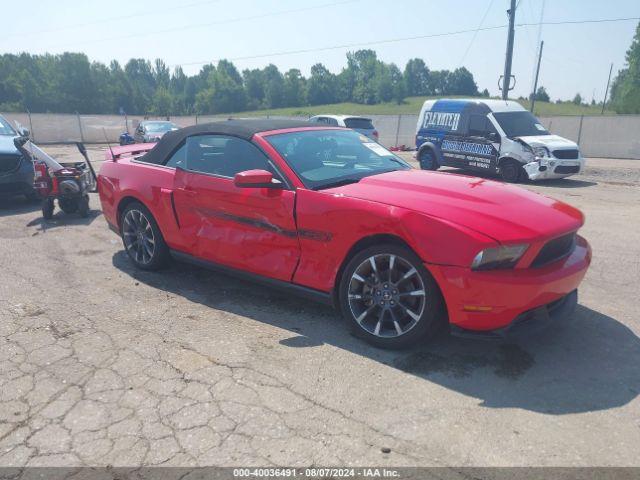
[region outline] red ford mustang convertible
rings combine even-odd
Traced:
[[[117,147],[108,152],[99,176],[99,192],[105,217],[113,230],[120,234],[129,257],[138,268],[158,269],[171,257],[238,274],[336,305],[356,332],[376,346],[398,348],[425,338],[444,323],[454,332],[484,336],[505,336],[525,333],[568,316],[576,305],[578,288],[591,260],[590,246],[576,233],[583,223],[583,215],[571,206],[511,185],[465,176],[417,170],[365,136],[348,129],[314,126],[307,123],[271,120],[231,121],[194,126],[167,133],[157,144]]]

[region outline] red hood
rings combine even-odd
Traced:
[[[500,242],[513,242],[551,237],[576,230],[583,224],[583,216],[580,211],[564,203],[516,186],[479,178],[453,174],[412,170],[387,173],[364,178],[358,183],[325,190],[329,192],[386,204],[417,211],[433,217],[442,218],[482,233]]]

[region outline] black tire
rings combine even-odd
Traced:
[[[73,214],[78,212],[80,200],[76,198],[59,198],[58,203],[61,210],[66,214]]]
[[[500,171],[502,178],[505,182],[512,183],[518,183],[523,176],[524,171],[521,165],[517,161],[513,160],[507,160],[500,165]]]
[[[54,209],[55,209],[54,199],[48,197],[42,200],[42,210],[43,218],[49,220],[53,218]]]
[[[89,201],[89,197],[88,195],[84,195],[80,200],[78,204],[78,212],[81,217],[84,218],[88,217],[90,212]]]
[[[438,170],[439,166],[435,152],[430,148],[424,148],[419,152],[418,157],[419,164],[421,169],[426,170],[434,171]]]
[[[152,214],[145,206],[138,202],[133,202],[128,204],[122,213],[120,220],[120,227],[121,235],[124,247],[129,257],[136,267],[145,270],[158,270],[165,266],[169,260],[170,256],[169,249],[165,242],[161,232]],[[145,238],[150,232],[152,236],[152,242]]]
[[[346,266],[340,280],[338,296],[341,313],[354,334],[378,347],[390,349],[404,348],[434,336],[444,324],[445,312],[441,294],[437,284],[420,259],[408,248],[392,244],[383,244],[364,249],[356,254]],[[364,272],[373,257],[376,269],[371,268],[368,277]],[[361,282],[355,275],[365,280]]]

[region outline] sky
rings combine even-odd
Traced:
[[[41,0],[26,8],[24,3],[2,0],[3,28],[0,34],[0,53],[42,53],[83,52],[93,61],[108,62],[114,58],[123,64],[130,58],[162,59],[170,66],[182,65],[187,74],[197,73],[202,64],[230,58],[239,69],[263,67],[272,62],[282,71],[298,67],[306,77],[313,64],[320,62],[337,74],[346,64],[346,53],[361,48],[373,48],[384,62],[395,63],[402,69],[410,58],[422,57],[431,69],[454,69],[463,65],[473,73],[480,90],[487,88],[492,95],[499,95],[497,82],[504,69],[508,0],[135,0],[86,1],[68,0]],[[513,68],[517,83],[510,96],[528,96],[532,88],[538,38],[544,42],[539,84],[545,86],[552,99],[570,99],[579,92],[585,100],[602,101],[610,65],[614,63],[614,74],[624,66],[625,53],[631,43],[638,20],[610,23],[516,26]],[[539,23],[542,11],[544,22],[640,17],[640,0],[519,0],[515,23]]]

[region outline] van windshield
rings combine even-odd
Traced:
[[[518,111],[516,112],[505,112],[493,113],[494,117],[507,136],[508,137],[519,137],[532,136],[551,135],[544,127],[536,117],[529,112],[525,111]]]

